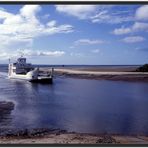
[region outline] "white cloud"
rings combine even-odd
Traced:
[[[22,51],[18,50],[17,51],[18,54],[23,53],[23,55],[28,56],[45,56],[58,57],[63,55],[66,53],[64,51],[56,50],[55,51],[45,50],[44,51],[40,50],[34,51],[36,50],[31,50],[25,49],[27,50],[20,50]]]
[[[102,40],[95,40],[85,39],[81,39],[74,42],[76,43],[73,44],[78,45],[87,45],[100,44],[105,42]]]
[[[5,19],[12,16],[14,15],[7,12],[3,9],[0,9],[0,19]]]
[[[38,12],[42,9],[41,8],[39,5],[26,5],[20,9],[20,14],[25,17],[30,19],[31,17],[31,19],[34,18],[35,18],[35,16],[37,13]]]
[[[126,28],[124,27],[114,29],[114,31],[112,33],[116,35],[120,35],[125,34],[136,32],[142,31],[146,31],[144,30],[148,31],[148,23],[136,22],[131,26]]]
[[[91,16],[91,14],[95,11],[97,7],[94,5],[57,5],[55,6],[57,11],[60,12],[73,16],[74,16],[80,19],[85,19]]]
[[[99,53],[101,51],[98,49],[94,49],[96,50],[92,50],[92,53]]]
[[[12,47],[12,49],[15,44],[20,44],[25,42],[28,47],[27,43],[30,44],[32,43],[35,38],[42,36],[50,35],[60,33],[68,33],[73,31],[73,26],[72,26],[68,24],[57,25],[57,22],[54,20],[52,20],[45,24],[41,23],[37,16],[37,14],[40,10],[41,12],[41,7],[38,5],[25,5],[20,9],[19,13],[15,14],[8,12],[5,10],[0,10],[0,34],[0,39],[1,45],[0,43],[0,48],[5,48]]]
[[[134,31],[139,31],[148,30],[148,23],[139,22],[135,22],[135,24],[130,28]]]
[[[126,28],[122,27],[120,28],[114,29],[113,34],[118,35],[126,34],[131,32],[131,29],[130,28]]]
[[[63,51],[47,51],[43,52],[43,51],[40,52],[41,51],[37,52],[37,55],[42,56],[51,56],[58,57],[64,55],[66,53]]]
[[[135,18],[132,20],[136,21],[134,24],[128,27],[123,27],[114,29],[114,31],[112,33],[116,35],[119,35],[131,33],[142,31],[148,31],[148,23],[144,22],[138,22],[140,21],[144,21],[148,20],[148,5],[144,5],[140,7],[136,10],[135,14]]]
[[[50,16],[50,14],[46,14],[42,16],[41,17],[41,18],[46,19],[48,19]]]
[[[81,57],[85,57],[86,56],[82,53],[78,53],[80,52],[76,53],[72,52],[71,51],[70,56],[81,58]]]
[[[141,20],[148,20],[148,5],[143,5],[145,6],[142,6],[136,10],[136,16],[135,14],[136,19]]]
[[[8,53],[2,50],[0,50],[1,54],[0,55],[0,59],[3,60],[10,58],[9,57]]]
[[[131,11],[128,11],[122,10],[125,9],[124,6],[121,11],[118,11],[111,8],[115,7],[114,8],[117,6],[109,5],[56,5],[56,10],[61,13],[64,13],[68,15],[76,17],[80,19],[87,19],[94,23],[104,23],[115,24],[129,21],[133,21],[134,18]]]
[[[0,50],[1,53],[0,56],[1,59],[18,58],[19,56],[24,55],[26,57],[31,57],[35,56],[39,57],[40,56],[55,57],[59,57],[64,55],[66,53],[63,51],[57,50],[53,51],[47,50],[46,51],[38,50],[37,51],[29,49],[24,49],[26,50],[17,50],[13,52],[7,52],[4,50]]]
[[[52,27],[56,25],[58,23],[54,20],[53,20],[49,22],[48,21],[47,26]]]
[[[129,36],[131,37],[126,37],[123,39],[122,40],[123,42],[128,43],[132,43],[141,42],[145,40],[146,39],[140,36]]]
[[[46,28],[43,30],[41,31],[44,31],[40,34],[44,33],[42,34],[46,35],[50,35],[60,33],[66,33],[64,34],[68,33],[73,32],[73,27],[71,25],[65,24],[63,25],[56,26],[56,25],[52,27]],[[49,23],[48,21],[48,26],[50,24],[51,25],[50,21]]]
[[[125,15],[127,16],[122,16],[123,11],[122,11],[119,13],[116,12],[116,13],[110,11],[106,9],[104,10],[103,10],[99,12],[95,15],[91,17],[91,21],[94,23],[104,23],[115,24],[131,21],[135,20],[134,19],[132,16],[128,15],[129,16]],[[126,13],[125,11],[124,13]]]

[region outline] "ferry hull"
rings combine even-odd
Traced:
[[[9,79],[17,79],[30,81],[32,79],[27,78],[24,76],[8,76]]]
[[[25,75],[14,75],[12,76],[8,76],[9,79],[15,79],[24,80],[34,83],[39,83],[48,84],[52,84],[53,80],[53,78],[51,77],[39,77],[35,79],[31,79],[29,78]]]
[[[39,79],[29,80],[30,82],[35,83],[49,84],[52,84],[53,83],[53,79],[51,78],[43,78]]]

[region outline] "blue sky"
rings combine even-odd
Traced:
[[[137,64],[143,64],[148,63],[148,40],[147,42],[148,34],[148,5],[0,5],[0,10],[0,63],[7,63],[9,58],[14,59],[22,54],[27,57],[28,61],[37,64],[89,64],[104,65]]]

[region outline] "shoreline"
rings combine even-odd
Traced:
[[[68,132],[64,130],[56,129],[35,129],[31,131],[26,129],[27,130],[23,130],[15,132],[8,133],[2,136],[0,136],[0,144],[148,144],[148,136],[144,136],[140,135],[139,136],[125,135],[105,134],[98,134],[82,133]]]
[[[148,135],[129,135],[107,134],[103,134],[83,133],[69,132],[65,130],[57,129],[45,129],[41,128],[41,129],[37,128],[39,129],[28,129],[20,130],[12,129],[14,130],[8,129],[0,129],[0,144],[148,144]],[[83,69],[61,68],[55,68],[55,77],[58,76],[63,76],[77,78],[101,80],[116,80],[133,81],[148,82],[148,73],[138,72],[131,71],[131,69],[118,69],[118,68],[113,70],[109,69],[103,69],[105,70],[99,69]],[[14,106],[15,105],[10,102],[2,102],[1,105],[1,109],[5,116],[5,113],[10,114],[14,107]],[[50,69],[48,68],[40,68],[42,72],[46,72]]]
[[[58,76],[64,76],[76,78],[86,79],[103,80],[123,81],[133,81],[138,82],[136,81],[143,82],[148,82],[148,72],[135,72],[136,68],[132,68],[128,67],[130,68],[102,68],[82,68],[54,68],[54,73],[55,77]],[[43,72],[46,72],[50,69],[48,68],[41,68],[39,69]]]

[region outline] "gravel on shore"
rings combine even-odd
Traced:
[[[130,136],[112,135],[108,135],[106,134],[102,135],[96,134],[78,133],[72,132],[68,132],[64,130],[56,129],[34,129],[30,131],[26,129],[26,130],[19,131],[11,133],[10,131],[8,135],[8,133],[2,136],[1,134],[0,139],[0,144],[148,144],[148,137],[146,136]]]

